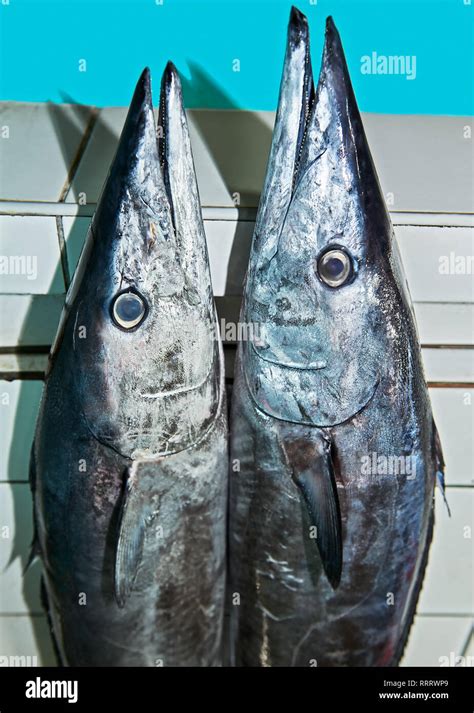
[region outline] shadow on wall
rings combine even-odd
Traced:
[[[253,224],[249,226],[245,219],[245,208],[258,206],[260,194],[263,184],[272,135],[272,129],[257,112],[239,112],[239,121],[223,121],[218,113],[205,110],[193,110],[192,115],[193,123],[215,164],[231,198],[238,197],[237,206],[239,217],[233,238],[232,247],[227,268],[226,295],[240,295],[248,264]],[[210,97],[228,110],[238,111],[238,107],[206,71],[190,61],[191,79],[182,78],[184,97]]]
[[[9,565],[19,557],[23,574],[23,597],[31,617],[31,624],[36,644],[36,649],[39,653],[39,663],[43,665],[54,665],[55,659],[53,648],[48,633],[48,627],[45,621],[40,600],[40,579],[41,565],[36,559],[25,572],[28,561],[33,531],[31,498],[28,485],[20,482],[11,485],[14,508],[15,536]],[[26,481],[28,477],[28,460],[41,391],[41,374],[31,374],[32,379],[21,381],[18,398],[8,462],[8,480]],[[31,340],[31,331],[38,331],[38,322],[44,319],[44,312],[41,308],[40,300],[33,300],[23,323],[20,338],[20,345],[28,345]],[[58,261],[53,282],[63,278],[63,273],[60,258]],[[47,352],[47,344],[42,348],[37,349],[41,352]],[[31,655],[29,651],[20,651],[20,655]],[[62,435],[58,434],[58,443]]]
[[[21,380],[8,463],[8,478],[15,481],[27,481],[28,476],[28,460],[40,398],[42,374],[32,372],[27,380]],[[23,583],[23,596],[30,615],[39,661],[43,665],[54,665],[56,658],[41,602],[40,585],[41,563],[36,559],[24,574]],[[88,108],[78,105],[75,112],[76,122],[72,121],[65,107],[58,105],[49,105],[49,111],[61,148],[65,165],[68,169],[68,183],[78,162],[83,146],[82,142],[91,114]],[[18,482],[11,485],[14,506],[15,536],[9,564],[19,558],[23,571],[26,567],[29,559],[32,534],[32,509],[28,486],[23,482]],[[20,350],[31,352],[31,345],[36,334],[54,335],[60,313],[45,310],[41,299],[33,299],[23,323],[19,340]],[[58,230],[59,251],[57,264],[49,290],[50,294],[57,294],[59,289],[64,293],[69,284],[70,278],[67,256],[61,230]],[[45,354],[49,351],[49,344],[38,345],[37,340],[34,344],[34,351]],[[67,184],[58,199],[64,200],[67,192]],[[58,433],[58,444],[62,443],[61,433]],[[61,219],[57,218],[57,227],[61,228]],[[54,326],[50,321],[55,318]],[[22,655],[30,654],[22,651]]]
[[[265,156],[271,141],[271,129],[257,114],[245,113],[239,117],[239,122],[221,122],[214,112],[192,111],[192,121],[208,150],[230,195],[239,193],[241,206],[237,205],[240,215],[243,207],[257,206],[265,169],[263,160],[256,166],[256,157]],[[9,564],[18,557],[24,570],[27,564],[30,551],[32,525],[27,487],[27,459],[39,403],[41,374],[36,373],[21,383],[8,462],[8,478],[18,482],[11,485],[14,503],[15,537]],[[76,122],[72,121],[65,107],[50,104],[50,113],[62,151],[65,165],[68,169],[68,180],[59,199],[64,201],[85,147],[84,135],[89,136],[92,128],[90,109],[75,103]],[[41,565],[36,560],[24,575],[23,594],[31,619],[37,648],[43,665],[54,665],[55,656],[40,602],[39,584]],[[58,282],[67,291],[80,248],[84,240],[88,221],[83,217],[72,219],[67,250],[65,245],[62,218],[57,219],[59,250],[59,257],[50,291],[57,292]],[[236,225],[227,273],[226,294],[240,294],[247,266],[253,224],[239,221]],[[19,346],[31,353],[32,334],[53,332],[57,324],[40,325],[46,314],[40,300],[33,300],[22,326]],[[190,65],[192,69],[192,81],[183,80],[184,95],[192,93],[202,96],[202,92],[218,94],[220,99],[230,111],[237,108],[210,77],[195,65]],[[101,156],[112,155],[119,138],[101,121],[100,114],[95,117],[94,132],[100,132],[102,149]],[[49,345],[34,344],[37,351],[47,354]],[[99,165],[97,171],[105,176],[109,166]],[[242,193],[241,178],[246,186],[256,187],[250,191]],[[70,96],[62,95],[67,102],[74,103]],[[58,432],[58,447],[63,440]],[[96,166],[90,165],[89,172],[94,170]],[[229,134],[229,126],[234,127]],[[47,318],[53,319],[51,312]]]

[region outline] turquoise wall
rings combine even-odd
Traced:
[[[100,105],[128,105],[137,78],[145,64],[151,67],[156,95],[162,68],[170,57],[183,75],[186,105],[190,107],[261,109],[275,109],[281,72],[290,0],[77,0],[0,0],[0,100],[72,102]],[[473,8],[470,0],[316,0],[300,0],[298,6],[310,19],[314,71],[319,68],[326,15],[332,14],[340,30],[360,107],[368,112],[464,115],[473,113]],[[416,76],[411,80],[403,75],[364,75],[361,71],[361,56],[376,54],[416,57]],[[79,71],[80,60],[86,59],[86,72]],[[232,71],[237,58],[240,62],[240,72]]]

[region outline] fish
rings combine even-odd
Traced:
[[[277,113],[267,171],[256,219],[240,317],[251,337],[238,343],[231,412],[229,528],[230,663],[234,666],[357,666],[380,667],[399,664],[415,612],[432,538],[435,483],[443,481],[443,455],[431,408],[408,285],[352,87],[340,37],[331,16],[327,19],[321,71],[316,89],[313,80],[307,18],[292,7]]]
[[[228,467],[228,436],[223,353],[220,339],[197,183],[177,68],[169,62],[162,77],[158,128],[154,117],[149,69],[144,70],[136,87],[121,136],[65,304],[58,333],[52,346],[33,444],[30,471],[35,530],[33,551],[41,559],[46,603],[60,664],[67,666],[221,666],[226,567],[226,514]]]

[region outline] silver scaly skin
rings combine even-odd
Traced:
[[[45,599],[62,664],[74,666],[220,666],[224,599],[227,477],[227,431],[223,363],[199,199],[179,79],[173,65],[168,65],[163,76],[160,106],[161,137],[158,146],[148,70],[144,71],[137,85],[120,141],[67,299],[62,321],[52,352],[33,447],[31,470],[36,535],[34,550],[43,562]]]
[[[329,17],[319,83],[314,93],[306,18],[293,8],[271,152],[254,234],[241,315],[242,321],[259,328],[256,340],[239,343],[231,415],[230,537],[231,661],[238,666],[395,666],[401,657],[416,606],[432,534],[434,489],[437,474],[442,481],[442,457],[423,372],[411,303],[389,218],[365,136],[337,30]]]

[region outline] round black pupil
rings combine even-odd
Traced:
[[[136,296],[130,295],[126,295],[119,298],[116,308],[117,315],[119,316],[122,321],[133,321],[142,315],[142,305],[140,301]]]
[[[327,276],[333,278],[337,278],[341,276],[344,271],[344,265],[343,261],[339,258],[335,257],[331,257],[325,262],[324,266],[324,270]]]

